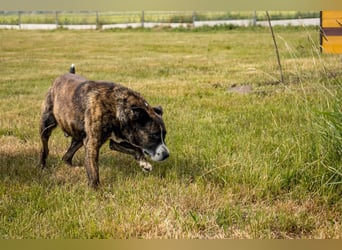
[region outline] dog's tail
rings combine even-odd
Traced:
[[[69,70],[69,71],[71,74],[75,74],[76,73],[75,66],[74,64],[71,64],[71,66]]]

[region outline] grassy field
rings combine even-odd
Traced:
[[[271,34],[267,28],[240,28],[231,30],[209,31],[134,30],[116,31],[28,31],[0,30],[0,238],[177,238],[342,238],[341,111],[341,56],[321,55],[318,48],[319,36],[317,28],[275,28],[285,75],[285,84],[277,84],[279,77]],[[69,168],[60,160],[70,141],[58,128],[51,137],[48,168],[43,171],[37,167],[40,144],[38,130],[40,107],[46,92],[54,78],[67,71],[71,63],[75,63],[78,73],[92,79],[105,79],[121,83],[138,91],[153,105],[162,105],[164,109],[164,120],[168,129],[167,140],[171,155],[165,162],[153,163],[155,169],[149,174],[143,173],[131,157],[110,151],[107,143],[102,147],[100,157],[100,189],[95,191],[88,187],[83,161],[84,150],[80,150],[75,157],[76,167]],[[248,86],[249,93],[239,93],[235,86]]]

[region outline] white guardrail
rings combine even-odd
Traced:
[[[209,27],[224,25],[231,25],[242,26],[246,27],[255,25],[260,26],[268,26],[268,21],[256,21],[256,22],[251,19],[242,19],[240,20],[234,20],[212,21],[195,21],[192,23],[168,23],[148,22],[111,24],[107,24],[98,26],[96,24],[86,25],[70,25],[48,24],[29,24],[11,25],[3,24],[5,25],[0,25],[0,29],[11,29],[34,30],[51,30],[55,29],[62,28],[73,30],[82,30],[89,29],[87,30],[98,29],[113,29],[117,28],[121,29],[130,28],[138,28],[142,27],[146,28],[161,27],[169,27],[174,28],[185,27],[194,27],[211,26]],[[320,26],[320,18],[308,18],[306,19],[298,19],[276,20],[271,21],[272,26]]]

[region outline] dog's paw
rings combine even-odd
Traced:
[[[149,162],[141,160],[139,162],[139,166],[141,167],[144,172],[150,172],[152,170],[152,166]]]

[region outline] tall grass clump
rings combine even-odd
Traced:
[[[316,120],[319,132],[323,141],[324,151],[325,153],[323,162],[325,166],[331,173],[329,179],[327,183],[332,185],[341,186],[342,182],[342,115],[342,83],[341,79],[336,79],[330,83],[337,84],[337,92],[333,94],[330,91],[329,95],[332,95],[330,99],[327,103],[328,108],[324,110],[317,112],[317,120]]]
[[[314,111],[314,127],[318,134],[321,141],[321,149],[320,153],[317,157],[317,161],[320,161],[322,170],[322,195],[330,194],[328,201],[334,203],[340,204],[342,192],[342,114],[341,89],[342,83],[341,79],[328,80],[330,85],[325,91],[322,86],[322,92],[325,93],[326,102],[325,107]],[[329,91],[329,88],[336,91]],[[335,88],[330,87],[335,85]]]
[[[341,81],[342,71],[338,66],[340,59],[338,55],[330,55],[322,54],[318,44],[307,31],[307,41],[303,44],[297,44],[292,46],[280,36],[284,43],[289,56],[299,62],[304,47],[309,48],[306,52],[307,56],[311,57],[312,65],[312,69],[308,72],[307,65],[295,65],[295,71],[289,72],[302,89],[303,97],[305,104],[306,114],[310,121],[310,125],[312,142],[310,159],[313,165],[317,165],[318,170],[316,175],[317,179],[312,181],[317,183],[315,190],[323,195],[328,193],[335,194],[330,196],[330,201],[339,203],[342,192],[342,101],[342,79]],[[316,78],[316,86],[319,90],[320,105],[313,108],[309,105],[312,100],[308,89],[304,87],[305,82],[309,78],[313,79]]]

